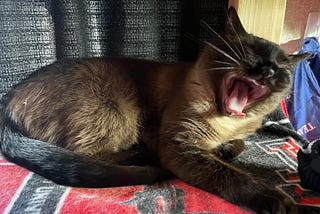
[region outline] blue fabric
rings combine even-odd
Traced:
[[[291,94],[286,100],[286,104],[290,120],[292,124],[299,134],[308,140],[313,141],[320,138],[320,85],[319,87],[320,79],[320,45],[316,37],[311,37],[309,38],[305,38],[302,43],[303,48],[300,53],[312,52],[313,54],[306,59],[302,61],[296,66],[294,83],[293,90]]]

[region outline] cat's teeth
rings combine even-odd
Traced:
[[[245,117],[246,115],[247,114],[243,112],[239,112],[237,113],[234,112],[230,113],[230,116],[236,116]]]

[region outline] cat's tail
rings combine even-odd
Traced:
[[[5,108],[0,104],[0,149],[3,156],[8,160],[38,174],[58,184],[77,187],[94,187],[92,188],[122,186],[131,185],[150,184],[169,177],[169,173],[161,168],[145,166],[133,166],[109,165],[103,162],[73,152],[44,142],[28,138],[15,128],[14,122],[5,117]]]

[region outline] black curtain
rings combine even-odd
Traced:
[[[101,56],[127,56],[165,61],[194,60],[197,56],[199,44],[191,39],[189,35],[196,38],[208,37],[209,33],[206,28],[200,26],[200,20],[205,21],[217,31],[222,32],[226,17],[226,12],[228,4],[228,0],[82,0],[0,0],[0,97],[14,84],[31,72],[54,61],[67,58]]]

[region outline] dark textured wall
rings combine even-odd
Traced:
[[[0,0],[0,96],[4,94],[11,86],[29,73],[34,71],[38,68],[60,59],[78,57],[105,56],[127,56],[167,61],[186,60],[192,60],[196,58],[199,47],[197,43],[188,38],[189,34],[198,38],[208,36],[208,31],[200,27],[200,20],[204,20],[219,32],[223,29],[228,1],[224,0],[164,0],[158,1],[150,0],[44,0]]]

